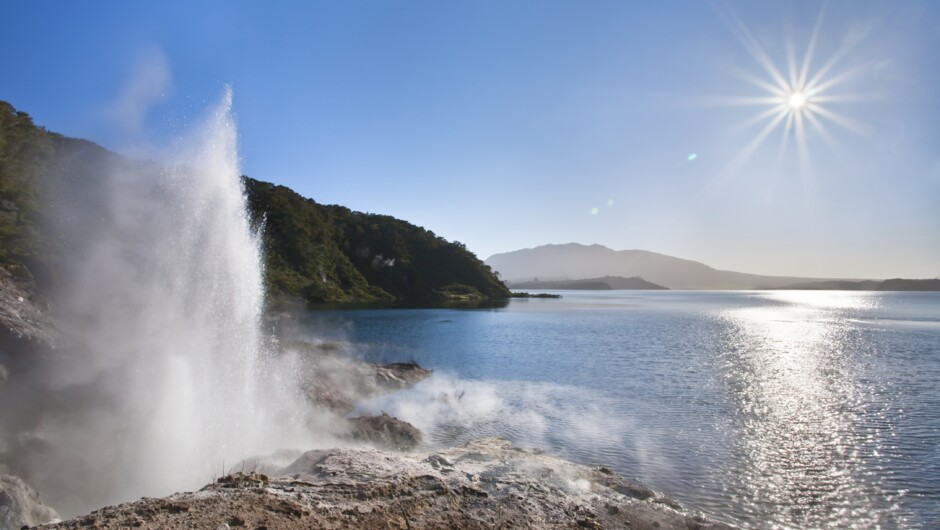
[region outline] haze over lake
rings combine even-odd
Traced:
[[[423,309],[320,311],[309,314],[306,326],[316,334],[353,343],[349,347],[374,360],[410,358],[438,373],[408,392],[365,404],[364,411],[394,414],[428,431],[436,444],[446,444],[497,434],[584,462],[602,463],[676,496],[682,502],[744,527],[930,527],[940,522],[940,390],[940,296],[936,293],[803,292],[578,292],[566,291],[561,300],[515,300],[502,310]]]

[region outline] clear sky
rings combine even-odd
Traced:
[[[0,0],[3,28],[0,32],[0,96],[51,130],[96,141],[111,149],[151,156],[180,137],[232,85],[245,174],[285,185],[314,200],[402,218],[464,243],[480,256],[548,243],[600,243],[615,249],[645,249],[697,260],[719,268],[759,273],[828,277],[940,277],[940,1],[739,2],[509,1],[202,2],[19,2]]]

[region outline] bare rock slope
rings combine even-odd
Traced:
[[[229,475],[197,492],[176,494],[162,499],[146,499],[107,508],[52,526],[56,528],[180,528],[215,529],[361,528],[365,529],[482,528],[669,528],[696,529],[729,528],[702,515],[685,511],[674,501],[601,467],[578,465],[518,448],[503,439],[491,438],[434,453],[395,454],[368,449],[340,449],[307,452],[284,469],[266,469],[262,465],[254,473]]]
[[[0,478],[0,529],[11,529],[18,530],[22,527],[37,525],[55,520],[59,517],[54,510],[43,504],[37,492],[16,476],[3,474]]]
[[[47,314],[47,305],[38,293],[29,271],[23,266],[0,263],[0,343],[6,334],[9,338],[24,340],[42,348],[53,348],[56,340],[51,330],[54,329]]]

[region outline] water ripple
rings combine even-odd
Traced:
[[[940,326],[940,295],[917,293],[668,293],[606,293],[600,302],[589,293],[571,294],[565,299],[489,312],[440,311],[369,314],[368,319],[386,318],[377,337],[438,371],[438,375],[406,393],[392,396],[374,406],[417,422],[441,445],[495,434],[584,463],[601,462],[731,523],[751,528],[940,528]],[[455,320],[444,329],[436,322],[442,318]],[[371,343],[369,332],[354,338]],[[427,401],[450,404],[428,408]]]

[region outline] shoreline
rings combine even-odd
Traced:
[[[519,448],[500,438],[487,438],[456,447],[430,452],[399,453],[367,449],[335,449],[307,451],[288,466],[279,468],[257,459],[254,472],[229,474],[195,492],[178,493],[159,499],[146,498],[96,510],[90,514],[42,527],[59,529],[110,528],[189,528],[219,530],[235,528],[263,529],[312,528],[408,529],[431,528],[539,528],[730,529],[734,527],[682,507],[677,501],[623,477],[603,466],[576,464],[543,454],[538,450]]]
[[[311,362],[349,384],[350,378],[358,382],[339,387],[331,377],[322,378],[308,395],[310,406],[326,410],[345,423],[346,435],[339,438],[355,445],[351,448],[276,452],[279,464],[267,457],[248,458],[241,467],[249,472],[229,474],[198,490],[110,505],[61,521],[53,506],[44,505],[38,492],[14,475],[0,475],[0,502],[0,530],[38,527],[69,529],[100,528],[193,528],[215,530],[242,528],[272,530],[282,528],[462,528],[485,527],[524,528],[734,528],[702,513],[686,509],[674,499],[624,477],[602,465],[585,465],[546,455],[541,449],[523,449],[500,437],[485,438],[453,447],[435,448],[421,445],[422,431],[391,415],[349,417],[358,398],[403,390],[430,376],[432,372],[412,362],[381,365],[342,359],[330,344],[307,345]],[[290,465],[283,466],[285,454],[297,457]]]

